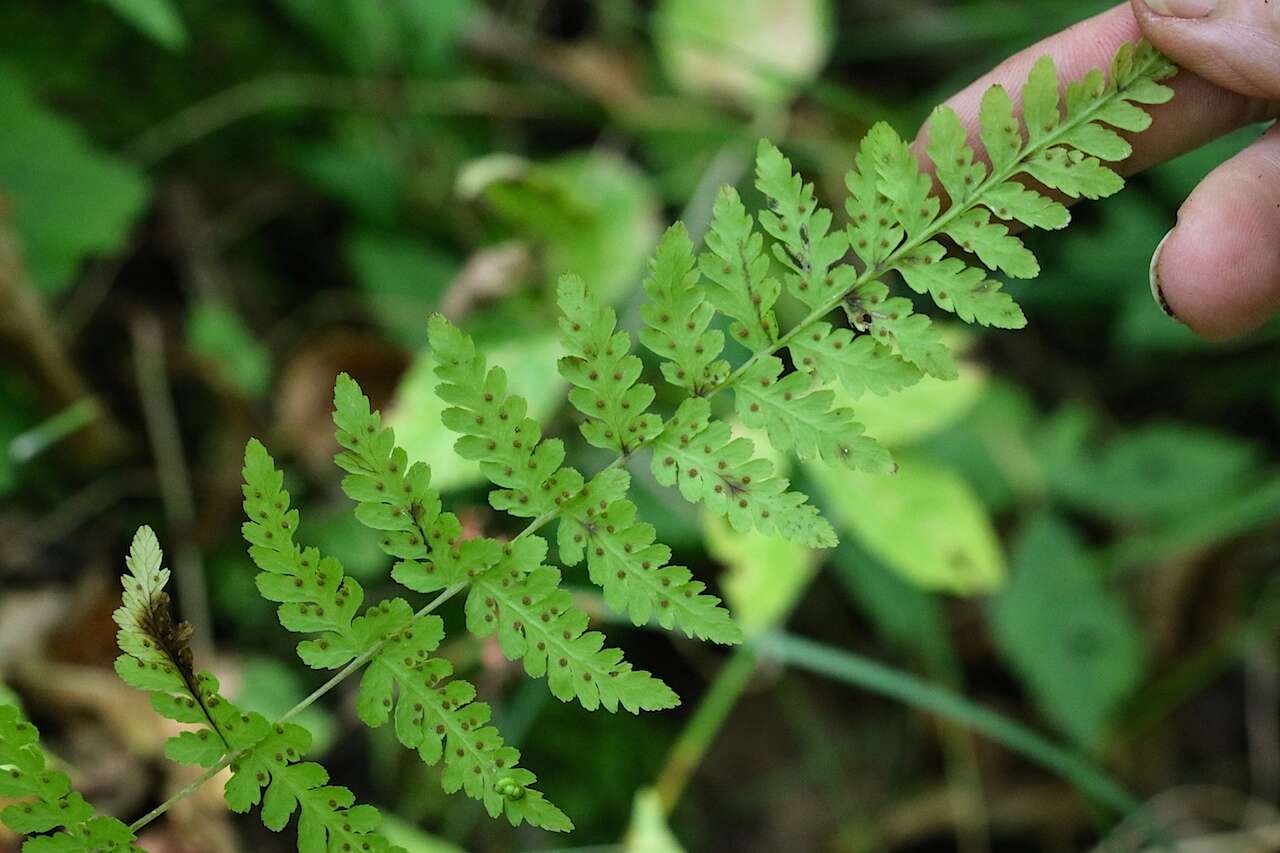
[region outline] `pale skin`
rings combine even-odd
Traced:
[[[1171,103],[1153,108],[1151,129],[1132,138],[1134,154],[1120,169],[1130,175],[1182,154],[1241,127],[1280,116],[1280,0],[1132,0],[1055,35],[1014,56],[946,102],[959,114],[975,142],[980,99],[987,88],[998,83],[1016,95],[1037,57],[1052,55],[1063,80],[1077,79],[1093,68],[1106,68],[1118,46],[1145,36],[1183,69],[1170,83],[1177,94]],[[1280,125],[1274,125],[1242,153],[1216,168],[1186,200],[1162,245],[1153,248],[1152,290],[1167,312],[1199,334],[1211,340],[1225,340],[1249,333],[1280,312]]]

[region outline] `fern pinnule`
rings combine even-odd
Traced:
[[[640,359],[631,353],[630,335],[616,329],[616,317],[612,308],[602,305],[578,276],[563,276],[558,285],[561,336],[568,354],[559,361],[559,373],[574,386],[569,395],[570,402],[586,417],[580,432],[594,446],[624,454],[652,439],[662,428],[661,418],[645,412],[656,396],[652,386],[637,381],[643,369]]]
[[[646,327],[639,332],[639,341],[662,360],[661,370],[667,382],[700,396],[723,382],[729,376],[729,364],[719,357],[724,348],[724,332],[710,327],[717,310],[705,297],[693,245],[682,222],[677,222],[667,230],[657,245],[643,289],[650,300],[640,308]]]
[[[130,828],[116,818],[98,815],[79,793],[73,791],[67,774],[51,767],[39,743],[39,732],[14,705],[0,705],[0,798],[11,801],[0,812],[0,822],[18,834],[49,833],[29,839],[23,846],[24,853],[142,853]]]

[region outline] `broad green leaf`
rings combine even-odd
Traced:
[[[484,201],[516,232],[541,244],[546,254],[543,259],[550,283],[567,274],[577,275],[589,282],[600,301],[606,304],[618,303],[641,277],[648,255],[661,234],[659,202],[647,176],[626,159],[603,152],[566,155],[551,161],[509,167],[482,189]]]
[[[1000,650],[1024,682],[1045,715],[1076,742],[1089,748],[1097,747],[1115,710],[1137,687],[1142,675],[1142,650],[1139,632],[1120,600],[1104,585],[1099,569],[1072,528],[1050,516],[1039,516],[1028,522],[1014,546],[1012,582],[995,600],[991,613],[993,634]]]
[[[910,445],[946,429],[961,420],[972,408],[987,386],[988,378],[984,370],[971,362],[961,361],[958,377],[947,382],[927,375],[915,384],[880,396],[864,395],[855,401],[849,399],[837,388],[837,403],[851,407],[862,422],[868,435],[887,447],[900,447]]]
[[[1051,491],[1073,505],[1110,521],[1164,519],[1207,506],[1249,488],[1260,461],[1257,448],[1231,435],[1177,422],[1153,423],[1122,433],[1100,446],[1089,439],[1094,418],[1083,410],[1066,409],[1048,423],[1038,444]]]
[[[829,0],[662,0],[654,14],[656,47],[665,72],[678,88],[688,93],[734,101],[754,109],[787,100],[800,88],[815,79],[826,62],[832,44],[832,11]]]
[[[147,180],[135,167],[94,147],[74,125],[42,107],[16,78],[0,72],[0,116],[4,116],[4,127],[0,137],[0,194],[21,244],[24,262],[35,285],[45,293],[56,294],[70,284],[82,261],[90,257],[117,252],[123,247],[131,227],[142,212],[149,193]]]
[[[765,535],[753,530],[742,533],[733,530],[723,517],[703,512],[703,529],[709,554],[726,567],[720,582],[734,619],[749,638],[782,625],[803,596],[816,571],[816,562],[811,549],[775,535]]]
[[[366,73],[399,70],[430,73],[446,70],[474,8],[473,0],[399,0],[393,3],[371,3],[366,0],[276,0],[277,5],[300,26],[353,70]]]
[[[119,16],[155,42],[171,50],[176,50],[185,46],[188,39],[187,29],[170,0],[102,0],[116,12]]]
[[[862,547],[919,587],[964,595],[987,593],[1002,585],[1006,565],[990,518],[968,484],[953,471],[921,456],[899,455],[899,471],[891,477],[839,471],[810,463],[807,468],[811,478],[818,484],[834,521],[856,538]]]
[[[249,397],[260,397],[269,390],[272,373],[272,357],[269,349],[254,337],[239,315],[221,302],[209,299],[193,304],[187,318],[187,344],[193,352],[210,360],[216,367],[221,377]]]

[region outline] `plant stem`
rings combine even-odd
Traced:
[[[129,826],[130,830],[135,833],[165,813],[175,804],[188,796],[231,764],[253,749],[249,747],[226,755],[215,765],[208,769],[186,786]],[[276,725],[293,719],[338,685],[374,657],[390,638],[378,642],[348,664],[331,678],[275,721]],[[459,582],[441,592],[438,596],[415,613],[415,621],[435,610],[467,586]]]
[[[1021,754],[1068,781],[1099,803],[1121,814],[1128,814],[1141,808],[1137,799],[1086,758],[1056,744],[1018,723],[949,691],[877,662],[846,651],[785,634],[778,633],[761,637],[756,644],[757,651],[788,664],[886,696],[918,709],[931,712],[979,732]]]
[[[689,780],[698,767],[726,719],[747,687],[756,668],[757,658],[751,648],[738,647],[718,672],[709,689],[669,753],[667,760],[654,785],[662,810],[668,814],[673,810]]]
[[[201,553],[194,543],[195,503],[179,425],[167,373],[163,330],[155,316],[143,314],[134,318],[130,328],[133,345],[133,360],[146,429],[152,450],[164,509],[177,540],[173,564],[173,569],[178,581],[177,591],[182,617],[194,626],[193,647],[197,655],[205,657],[212,649],[211,623],[206,577]]]

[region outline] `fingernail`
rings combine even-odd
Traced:
[[[1217,5],[1217,0],[1145,0],[1150,9],[1158,15],[1182,18],[1201,18],[1206,17],[1213,13]]]
[[[1172,228],[1160,241],[1153,254],[1149,271],[1151,291],[1154,300],[1164,314],[1177,322],[1181,322],[1171,308],[1164,294],[1159,272],[1159,263],[1164,246],[1173,232]]]

